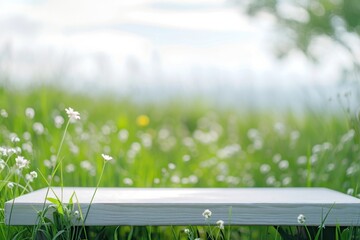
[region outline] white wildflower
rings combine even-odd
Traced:
[[[16,142],[20,142],[20,138],[15,134],[11,136],[11,142],[16,143]]]
[[[70,163],[71,164],[66,165],[65,170],[67,173],[71,173],[74,172],[76,168],[75,165]]]
[[[182,158],[183,161],[186,162],[190,161],[191,159],[190,155],[184,155]]]
[[[133,180],[130,178],[124,178],[123,181],[124,184],[129,186],[133,185]]]
[[[2,159],[0,159],[0,171],[4,169],[6,165],[5,161]]]
[[[191,233],[189,232],[191,231],[187,228],[183,230],[185,231],[184,232],[187,234]]]
[[[33,108],[29,107],[25,109],[25,114],[27,118],[32,119],[34,118],[35,114],[35,110]]]
[[[108,161],[110,161],[114,158],[110,156],[105,154],[102,154],[103,159],[107,162]]]
[[[13,182],[9,182],[7,185],[8,188],[11,189],[14,187],[14,183]]]
[[[302,214],[300,214],[297,218],[298,223],[301,224],[305,224],[306,220],[306,217]]]
[[[64,118],[62,116],[58,115],[59,116],[55,116],[54,119],[54,123],[56,128],[61,128],[61,126],[62,126],[64,122]]]
[[[21,156],[17,156],[19,157],[16,157],[15,161],[16,163],[16,167],[17,165],[18,169],[22,169],[28,167],[29,163],[29,161],[23,157]]]
[[[289,162],[286,160],[282,160],[278,163],[279,169],[284,170],[288,169],[289,165]]]
[[[206,219],[210,218],[212,214],[212,212],[208,209],[204,210],[204,212],[202,214],[205,218]]]
[[[31,171],[30,174],[31,175],[33,179],[37,178],[38,176],[36,171]]]
[[[354,189],[353,188],[349,188],[347,191],[347,194],[350,195],[354,195]]]
[[[122,142],[126,142],[128,140],[129,134],[128,130],[124,129],[123,129],[119,131],[118,136],[119,140]]]
[[[7,118],[8,116],[8,114],[6,110],[5,109],[1,109],[0,112],[0,116],[4,118]]]
[[[28,182],[33,182],[34,177],[33,179],[32,175],[28,174],[27,174],[26,173],[25,178]]]
[[[72,108],[68,107],[70,108],[65,109],[66,113],[70,119],[79,120],[80,118],[80,113],[76,111],[75,112]]]
[[[42,123],[38,122],[35,122],[33,125],[33,129],[36,134],[40,135],[44,133],[45,129]]]
[[[223,230],[224,228],[224,221],[223,220],[219,220],[215,223],[218,225],[219,229]]]
[[[264,174],[268,173],[269,171],[270,173],[271,167],[269,164],[262,164],[260,167],[260,172]]]
[[[76,211],[75,210],[73,214],[76,220],[80,220],[81,218],[80,212],[77,210]]]

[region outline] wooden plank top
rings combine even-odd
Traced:
[[[300,213],[306,216],[306,225],[320,225],[323,218],[329,213],[324,225],[360,226],[360,199],[325,188],[99,188],[92,203],[85,225],[98,225],[102,226],[111,225],[203,225],[209,223],[214,224],[218,219],[234,225],[299,225],[297,218]],[[35,225],[37,220],[37,211],[42,209],[47,188],[44,188],[16,198],[13,206],[12,200],[5,203],[5,220],[8,225],[12,206],[10,225]],[[82,212],[85,213],[88,207],[95,188],[65,187],[63,191],[63,202],[67,203],[73,192],[77,195]],[[212,217],[206,222],[202,214],[205,209],[212,210]],[[61,198],[61,188],[53,188],[54,192]],[[48,196],[55,197],[51,190]]]

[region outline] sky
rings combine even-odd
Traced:
[[[220,87],[224,93],[229,89],[251,88],[256,91],[272,88],[283,89],[296,88],[300,86],[332,86],[338,81],[340,74],[339,68],[348,63],[347,56],[328,41],[323,40],[320,48],[316,49],[323,58],[322,64],[315,65],[311,63],[299,52],[293,50],[285,60],[277,60],[274,54],[274,44],[282,37],[279,31],[275,32],[275,20],[269,15],[264,14],[256,18],[248,18],[241,9],[224,0],[138,0],[124,1],[106,0],[102,1],[90,0],[2,0],[0,4],[0,71],[10,76],[10,81],[25,83],[58,81],[79,88],[90,86],[97,89],[117,89],[124,92],[134,89],[173,89],[185,91],[217,91]]]

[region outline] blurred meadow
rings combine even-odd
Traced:
[[[50,178],[53,186],[97,186],[104,161],[101,154],[112,156],[99,183],[103,187],[327,187],[359,198],[360,167],[359,82],[359,18],[360,7],[358,1],[324,0],[294,2],[278,1],[220,1],[215,0],[187,1],[135,1],[127,3],[108,0],[103,4],[92,1],[3,1],[0,5],[0,239],[33,239],[32,227],[7,227],[4,223],[4,203],[17,196],[46,186]],[[123,227],[91,228],[89,239],[196,239],[184,232],[185,227],[143,227],[135,228]],[[266,227],[233,226],[227,236],[232,239],[282,239],[276,230]],[[70,107],[79,112],[80,119],[67,125],[69,119],[64,109]],[[60,158],[63,170],[51,175]],[[19,168],[19,155],[29,162]],[[351,239],[345,229],[338,239]],[[205,240],[205,232],[200,227],[195,231]],[[360,239],[358,232],[352,239]],[[57,239],[68,239],[60,234]],[[217,239],[226,239],[221,235]]]

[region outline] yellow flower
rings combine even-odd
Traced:
[[[149,117],[145,115],[141,115],[137,117],[136,121],[138,126],[144,127],[148,125],[150,121]]]

